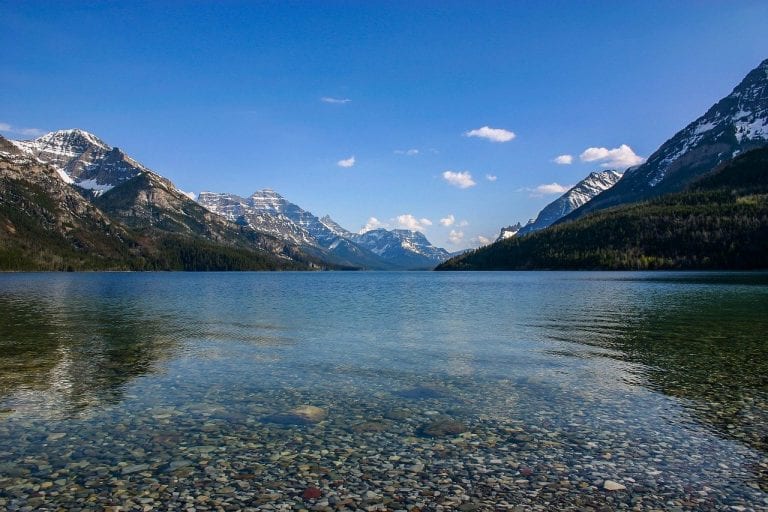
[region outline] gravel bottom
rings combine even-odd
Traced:
[[[617,404],[574,394],[572,403],[523,400],[489,388],[482,399],[463,394],[460,388],[415,387],[386,393],[321,399],[314,393],[297,390],[253,393],[225,391],[226,401],[211,396],[197,403],[161,406],[151,393],[144,397],[127,397],[125,404],[100,409],[98,414],[60,420],[17,418],[8,413],[0,423],[0,509],[14,511],[77,510],[138,511],[163,510],[310,510],[314,511],[455,510],[768,510],[767,480],[768,458],[738,442],[726,440],[697,426],[656,431],[660,423],[620,412],[631,407],[633,396],[623,396]]]

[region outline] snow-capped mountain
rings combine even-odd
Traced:
[[[444,248],[434,247],[422,233],[417,231],[399,229],[389,230],[378,228],[355,236],[354,241],[390,262],[395,262],[400,266],[407,268],[431,268],[450,257],[449,253]]]
[[[267,233],[282,239],[287,239],[302,246],[320,250],[340,264],[372,269],[410,269],[431,268],[449,257],[447,251],[433,246],[422,233],[403,230],[376,230],[359,235],[346,230],[327,215],[321,218],[288,201],[275,191],[267,189],[256,192],[246,199],[234,194],[203,192],[197,197],[200,204],[232,221],[248,226],[257,231]]]
[[[496,240],[498,241],[513,237],[518,233],[523,226],[519,222],[516,224],[501,228],[500,233]],[[533,222],[533,220],[530,221]]]
[[[48,133],[34,140],[12,141],[19,149],[43,162],[55,167],[64,181],[90,191],[95,195],[99,195],[128,180],[142,173],[151,171],[122,152],[119,148],[110,146],[93,134],[77,129],[68,129]]]
[[[615,170],[593,172],[557,199],[543,208],[534,221],[530,222],[520,229],[515,235],[520,236],[545,228],[567,215],[603,192],[614,186],[622,177],[622,173]]]
[[[350,233],[345,230],[327,216],[321,220],[313,214],[290,202],[271,189],[266,189],[255,192],[247,199],[233,194],[205,192],[199,193],[198,202],[210,210],[240,224],[250,226],[255,230],[287,239],[299,244],[329,248],[341,238],[346,239]]]
[[[730,94],[716,103],[704,114],[681,130],[666,142],[642,164],[626,171],[623,178],[613,187],[574,212],[569,218],[575,218],[588,212],[620,204],[647,199],[669,192],[680,191],[695,179],[719,165],[729,161],[739,154],[751,149],[768,145],[768,59],[766,59],[737,85]]]
[[[292,219],[279,211],[279,203],[282,198],[272,191],[260,191],[247,198],[231,194],[223,193],[201,192],[196,200],[207,209],[241,225],[249,226],[257,231],[269,234],[300,245],[316,245],[315,241],[308,232]],[[278,197],[269,197],[273,195]]]

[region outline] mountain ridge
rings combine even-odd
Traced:
[[[622,178],[623,173],[617,170],[593,171],[569,190],[541,210],[534,221],[524,225],[515,235],[522,236],[546,228],[572,212],[615,185]]]
[[[767,58],[745,76],[732,92],[711,106],[707,111],[664,142],[644,163],[627,170],[622,178],[609,190],[599,195],[561,219],[560,222],[576,219],[590,212],[659,196],[666,193],[680,191],[695,179],[744,152],[768,144],[768,60]]]

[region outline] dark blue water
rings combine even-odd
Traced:
[[[403,273],[12,274],[0,276],[0,509],[97,509],[119,505],[125,510],[201,508],[347,509],[458,509],[604,507],[719,509],[728,507],[765,508],[768,483],[768,274],[531,272],[527,273]],[[291,410],[307,404],[322,410],[321,417],[294,421]],[[306,488],[319,489],[321,498],[303,496]],[[625,487],[615,492],[605,488],[608,480]]]

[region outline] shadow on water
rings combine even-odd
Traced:
[[[15,411],[50,416],[67,416],[79,414],[89,407],[118,403],[122,398],[127,384],[137,377],[158,371],[161,362],[176,351],[181,329],[166,317],[155,315],[144,309],[138,300],[127,303],[112,303],[97,295],[91,297],[64,288],[55,298],[29,293],[4,293],[0,299],[0,370],[0,414],[7,415]]]
[[[768,454],[768,291],[765,287],[751,285],[768,283],[764,275],[738,274],[734,276],[715,275],[675,276],[666,280],[663,276],[656,276],[653,282],[671,284],[662,292],[655,291],[632,301],[633,311],[623,317],[623,326],[602,329],[591,326],[566,332],[564,325],[570,329],[584,322],[584,318],[572,318],[558,325],[546,325],[559,340],[570,341],[600,349],[591,355],[633,363],[638,372],[636,383],[678,399],[696,421],[713,429],[724,437],[741,442]],[[597,303],[595,309],[598,315],[611,309],[611,305]],[[640,295],[649,290],[638,288]]]

